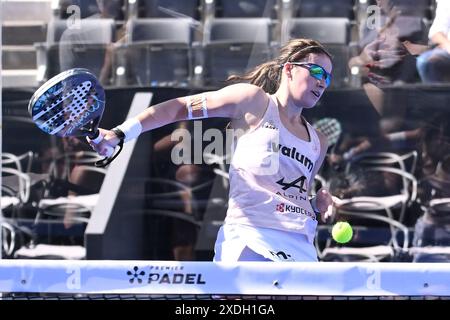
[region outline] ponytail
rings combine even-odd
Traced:
[[[246,81],[257,86],[261,87],[264,91],[272,94],[275,93],[278,88],[281,77],[281,68],[283,67],[274,60],[273,60],[257,66],[251,71],[241,76],[237,75],[232,75],[226,80],[232,82]]]
[[[331,56],[327,51],[319,42],[311,39],[295,39],[288,42],[285,46],[281,48],[279,56],[273,60],[259,65],[249,72],[243,75],[232,75],[228,77],[227,82],[240,82],[242,81],[250,83],[260,87],[266,92],[273,95],[278,89],[281,79],[281,72],[283,65],[287,62],[299,61],[305,58],[312,53],[327,55],[331,60]]]

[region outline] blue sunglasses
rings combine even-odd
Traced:
[[[315,64],[311,63],[291,62],[290,61],[291,64],[299,66],[308,69],[311,76],[318,80],[320,80],[324,79],[327,88],[330,85],[331,81],[331,74],[326,71],[322,66]]]

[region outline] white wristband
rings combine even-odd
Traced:
[[[138,137],[142,132],[142,126],[139,120],[135,118],[132,118],[125,121],[125,122],[118,126],[116,127],[119,129],[125,134],[125,137],[124,142],[127,142]]]

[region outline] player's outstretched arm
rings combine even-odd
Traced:
[[[147,109],[133,118],[129,119],[120,125],[110,130],[103,129],[99,129],[104,138],[100,142],[96,143],[89,139],[88,141],[93,149],[100,154],[104,155],[108,147],[116,147],[122,139],[126,142],[136,138],[142,133],[175,122],[185,120],[192,120],[213,117],[221,117],[234,119],[238,119],[242,118],[256,106],[264,106],[267,97],[263,90],[255,85],[241,83],[228,86],[216,91],[205,92],[190,96],[181,97],[169,100],[155,105]]]

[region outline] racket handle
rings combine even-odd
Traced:
[[[97,131],[94,136],[90,137],[91,141],[96,144],[98,144],[102,140],[104,136],[100,134],[100,131]]]
[[[114,154],[115,148],[112,147],[108,145],[105,145],[105,149],[106,153],[104,154],[106,157],[110,157]],[[96,138],[91,140],[93,143],[97,144],[103,140],[104,137],[98,130]]]
[[[106,144],[104,147],[105,155],[104,153],[105,158],[96,162],[95,161],[95,166],[98,167],[104,167],[111,163],[120,153],[122,151],[123,147],[124,140],[122,138],[116,147],[120,147],[116,153],[116,148],[114,148]],[[97,131],[91,139],[96,144],[102,141],[104,137],[100,132],[101,131]]]
[[[115,148],[112,147],[107,145],[106,147],[105,145],[105,149],[106,153],[104,154],[106,157],[110,157],[114,154]]]
[[[123,148],[123,145],[124,141],[122,140],[120,140],[119,144],[116,146],[119,147],[119,148],[117,152],[115,152],[115,148],[111,148],[114,154],[109,155],[109,151],[108,150],[108,155],[103,159],[96,162],[95,165],[97,167],[104,167],[111,163],[115,158],[119,155]]]

